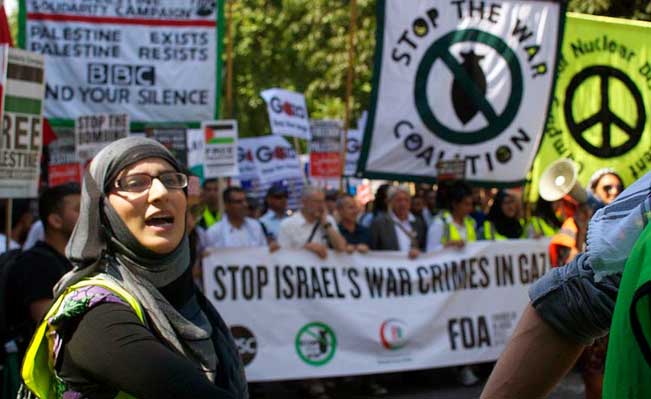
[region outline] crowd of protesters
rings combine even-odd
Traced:
[[[524,203],[521,189],[474,188],[462,181],[446,182],[439,185],[381,185],[376,191],[374,201],[363,205],[352,195],[308,185],[303,188],[299,209],[288,209],[289,189],[281,183],[271,185],[261,203],[249,197],[244,189],[234,185],[221,190],[218,180],[205,180],[200,197],[188,200],[187,230],[190,237],[191,255],[195,281],[199,281],[202,254],[222,248],[267,246],[272,253],[280,248],[307,250],[325,259],[329,250],[365,253],[371,250],[400,251],[413,260],[423,253],[450,248],[460,249],[472,241],[551,237],[550,258],[553,266],[564,265],[583,249],[587,223],[594,209],[576,203],[568,197],[552,203],[541,199],[532,207]],[[6,250],[5,240],[9,240],[9,250],[22,249],[12,260],[14,264],[8,276],[7,303],[12,304],[8,312],[8,321],[20,329],[19,350],[24,350],[34,329],[51,304],[53,286],[71,267],[63,252],[79,215],[80,187],[76,183],[46,188],[37,201],[13,200],[11,238],[0,234],[0,254]],[[599,397],[607,338],[587,349],[580,362],[587,397]],[[623,189],[622,179],[611,169],[596,171],[587,188],[600,203],[609,204]],[[324,399],[328,397],[326,386],[321,381],[310,381],[306,389],[307,396]],[[472,367],[463,367],[455,374],[463,385],[471,385],[479,382]],[[366,392],[380,396],[388,391],[369,376]],[[1,209],[0,219],[4,219],[6,211]],[[5,220],[0,220],[0,225],[5,227]]]

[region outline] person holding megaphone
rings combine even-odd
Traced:
[[[566,207],[567,218],[564,222],[559,232],[553,236],[549,249],[550,260],[553,267],[561,266],[569,262],[581,251],[586,238],[587,224],[594,211],[612,202],[623,189],[622,179],[611,169],[602,169],[594,173],[590,181],[590,189],[586,191],[577,181],[578,173],[576,165],[570,159],[560,159],[547,167],[541,176],[539,184],[539,193],[544,200],[552,202],[562,200]]]
[[[611,168],[596,171],[591,180],[588,193],[576,181],[576,169],[570,160],[561,160],[549,167],[541,177],[540,194],[545,200],[552,201],[570,197],[575,203],[574,222],[576,226],[573,248],[579,254],[568,253],[568,263],[547,273],[529,289],[530,303],[527,307],[506,349],[502,354],[481,395],[482,399],[514,397],[545,397],[559,380],[578,359],[586,387],[586,398],[601,397],[604,369],[606,376],[603,392],[603,398],[636,397],[647,397],[651,390],[651,361],[642,357],[650,339],[645,332],[635,334],[634,322],[649,323],[649,302],[636,302],[638,298],[651,294],[643,289],[649,273],[650,235],[646,217],[651,211],[651,172],[623,192],[622,180]],[[607,367],[605,367],[607,346],[612,346],[608,351]],[[610,343],[605,337],[610,330]]]

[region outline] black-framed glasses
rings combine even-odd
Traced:
[[[157,179],[168,189],[182,189],[188,186],[188,178],[185,174],[178,172],[165,172],[157,176],[153,176],[146,174],[134,174],[123,176],[116,181],[116,187],[124,191],[138,193],[148,190],[152,186],[153,179]]]

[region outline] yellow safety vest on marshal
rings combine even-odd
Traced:
[[[550,225],[542,218],[535,216],[531,218],[529,223],[535,234],[539,236],[550,237],[557,233],[557,229]]]
[[[493,223],[488,220],[483,222],[482,235],[483,240],[506,240],[510,238],[498,233]],[[536,226],[544,230],[544,229],[549,227],[543,219],[537,220],[533,228],[537,233]],[[527,238],[528,234],[527,233],[528,228],[524,228],[520,238],[521,239]],[[519,220],[521,226],[529,226],[524,219]],[[553,235],[555,231],[551,230],[551,235]],[[533,218],[530,224],[534,223]]]
[[[508,237],[504,236],[497,232],[493,223],[488,220],[485,220],[483,224],[483,239],[486,240],[506,240],[507,238]]]
[[[203,213],[203,218],[207,229],[208,228],[209,228],[221,220],[221,212],[216,212],[213,216],[213,213],[206,207]]]
[[[448,241],[459,241],[463,240],[460,233],[455,224],[451,221],[452,217],[449,211],[444,211],[441,216],[441,218],[444,224],[444,230],[443,234],[441,238],[441,242],[444,246]],[[463,241],[469,242],[473,242],[477,240],[477,237],[475,227],[475,221],[470,217],[464,217],[464,223],[466,231],[466,239]]]
[[[96,276],[83,280],[69,287],[58,298],[51,307],[37,329],[25,355],[21,372],[24,383],[31,392],[41,399],[60,399],[64,393],[60,391],[60,387],[65,385],[56,372],[53,362],[54,333],[47,321],[61,313],[66,299],[77,290],[84,287],[97,286],[107,289],[128,303],[142,323],[145,323],[144,312],[136,299],[114,281],[100,274]],[[121,392],[114,399],[124,399],[133,398],[131,395]]]

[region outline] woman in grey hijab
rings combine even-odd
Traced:
[[[242,366],[236,347],[226,325],[217,312],[194,285],[189,262],[189,247],[185,226],[187,177],[171,154],[158,142],[145,138],[126,138],[110,144],[95,157],[84,177],[80,216],[67,248],[67,255],[76,267],[55,286],[55,302],[37,331],[25,357],[22,372],[23,381],[22,397],[36,396],[42,398],[103,398],[126,397],[149,398],[247,398],[248,394]]]

